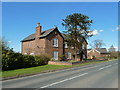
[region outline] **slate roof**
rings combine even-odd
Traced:
[[[103,54],[108,53],[106,48],[96,48],[96,50]]]
[[[65,38],[65,34],[61,33],[64,38]],[[88,44],[85,38],[83,38],[87,44]]]
[[[51,29],[43,31],[42,31],[40,36],[38,37],[41,38],[46,37],[48,35],[53,31],[58,28],[56,27]],[[33,40],[35,40],[35,34],[36,33],[32,34],[23,39],[21,42]],[[65,37],[66,36],[62,33],[59,33],[61,34],[64,39]],[[87,39],[84,39],[86,42],[88,44],[86,40]]]
[[[87,49],[87,51],[90,51],[92,49]]]
[[[51,28],[53,29],[46,30],[41,32],[41,36],[40,34],[39,38],[42,38],[48,35],[57,28]],[[36,33],[32,34],[22,40],[22,42],[27,41],[34,40],[35,38],[35,34]]]

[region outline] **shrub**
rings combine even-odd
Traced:
[[[3,50],[2,53],[2,69],[3,71],[10,70],[18,69],[22,68],[26,68],[35,66],[48,64],[48,60],[49,62],[51,58],[51,56],[47,54],[41,54],[37,56],[27,55],[23,55],[20,53],[16,53],[11,50]]]
[[[67,60],[65,56],[66,55],[59,55],[60,61],[66,61]]]
[[[35,57],[35,64],[38,65],[45,65],[49,63],[47,62],[51,60],[51,56],[48,54],[40,54],[36,56]]]
[[[11,51],[5,51],[7,52],[2,52],[2,70],[10,70],[14,69],[21,68],[21,64],[23,63],[22,59],[23,61],[22,54],[18,53],[15,53]]]
[[[23,61],[22,65],[27,68],[28,67],[36,66],[35,65],[35,60],[34,56],[30,55],[23,55]]]

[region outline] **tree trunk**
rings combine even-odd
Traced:
[[[84,60],[83,59],[83,50],[80,54],[80,61]]]
[[[77,61],[77,51],[75,51],[75,61]]]

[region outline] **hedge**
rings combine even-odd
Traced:
[[[48,63],[48,61],[52,58],[47,54],[42,54],[37,56],[27,55],[23,55],[20,53],[16,53],[12,51],[8,51],[10,50],[6,51],[3,51],[2,54],[2,70],[4,71],[17,69],[24,68],[32,67],[37,66],[44,65]]]

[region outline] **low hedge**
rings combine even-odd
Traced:
[[[48,63],[48,61],[52,58],[47,54],[42,54],[37,56],[27,55],[23,55],[20,53],[16,53],[12,51],[4,51],[6,52],[2,52],[2,70],[4,71],[17,69],[24,68],[32,67],[37,66],[44,65]]]

